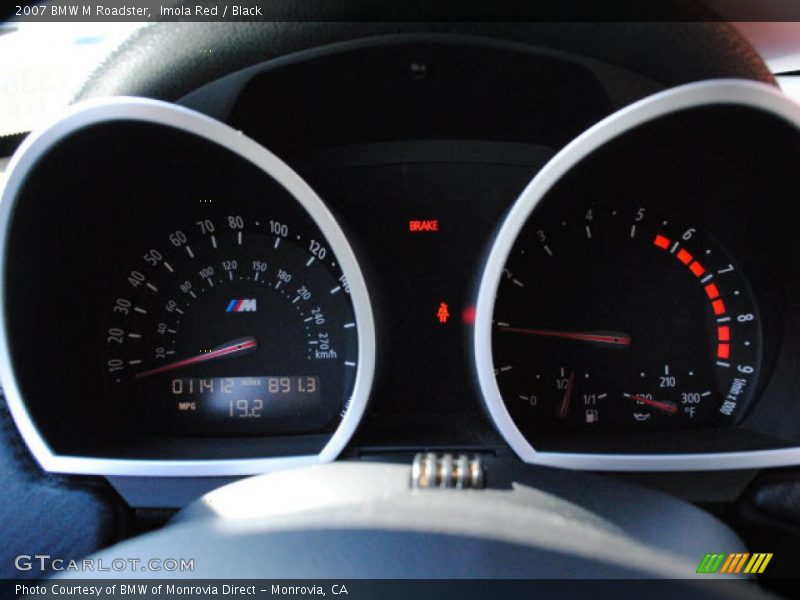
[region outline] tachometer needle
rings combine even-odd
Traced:
[[[625,397],[635,401],[641,402],[645,404],[671,414],[676,414],[678,411],[678,407],[674,404],[670,402],[658,401],[641,395],[623,394]]]
[[[197,363],[204,362],[253,350],[257,348],[258,344],[254,337],[249,337],[232,341],[222,345],[208,352],[200,354],[170,363],[148,370],[136,374],[134,378],[139,379]]]
[[[536,329],[532,329],[500,326],[500,331],[508,333],[516,333],[536,336],[551,337],[574,340],[589,342],[613,346],[629,346],[631,343],[631,337],[623,333],[607,332],[578,332]]]

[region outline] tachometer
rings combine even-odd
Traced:
[[[667,218],[656,218],[654,209],[642,205],[631,209],[584,207],[577,219],[564,215],[532,220],[519,238],[506,265],[495,303],[492,343],[496,380],[510,414],[527,429],[577,428],[684,428],[725,423],[740,412],[752,393],[760,360],[761,334],[757,311],[748,284],[735,262],[714,239],[691,224],[681,226]]]
[[[498,431],[524,461],[540,464],[608,469],[717,468],[717,458],[726,450],[757,447],[759,443],[740,439],[762,411],[754,402],[769,393],[775,370],[782,301],[772,263],[785,253],[770,233],[775,224],[761,214],[780,219],[782,209],[765,190],[760,146],[741,147],[739,133],[730,123],[741,123],[754,139],[780,138],[788,128],[780,118],[784,99],[765,87],[739,82],[711,82],[675,88],[640,101],[606,118],[567,145],[536,175],[507,214],[488,254],[476,301],[474,347],[476,372],[485,406]]]

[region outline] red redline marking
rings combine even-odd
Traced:
[[[717,351],[717,358],[722,359],[728,359],[730,356],[730,348],[729,344],[725,344],[719,343]]]
[[[692,254],[685,250],[686,249],[682,249],[676,254],[677,259],[683,263],[683,264],[687,265],[692,262],[693,258]]]
[[[693,275],[698,278],[702,277],[706,273],[706,269],[697,261],[695,261],[693,255],[685,249],[682,248],[677,252],[676,257],[680,262],[687,266]],[[717,315],[723,315],[726,311],[725,305],[720,296],[719,290],[713,282],[703,287],[706,293],[711,302],[713,311]],[[654,245],[662,249],[667,250],[670,246],[671,240],[665,236],[657,234],[654,240]],[[728,341],[730,337],[729,329],[727,328],[719,328],[718,335],[720,341]]]
[[[690,271],[698,278],[702,276],[705,272],[704,268],[699,262],[695,261],[689,267]]]
[[[719,291],[717,287],[714,283],[709,283],[711,284],[706,285],[704,289],[710,300],[714,300],[720,296]]]
[[[730,341],[730,330],[729,326],[718,326],[718,340],[721,342],[726,342]]]
[[[669,247],[670,243],[670,239],[662,235],[657,234],[654,240],[654,245],[660,248],[665,250]]]

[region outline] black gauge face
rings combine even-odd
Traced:
[[[498,291],[493,324],[493,358],[498,385],[509,412],[523,431],[570,429],[673,429],[720,425],[732,422],[742,413],[756,387],[761,353],[761,332],[758,314],[748,284],[736,263],[708,233],[690,225],[653,217],[646,207],[631,209],[583,209],[580,213],[531,219],[520,235],[508,259]]]
[[[357,329],[347,283],[325,241],[312,232],[298,230],[291,223],[236,214],[197,219],[194,223],[182,224],[164,237],[143,248],[110,303],[105,345],[106,388],[112,402],[144,428],[189,433],[294,433],[326,431],[335,426],[354,385],[357,355]]]

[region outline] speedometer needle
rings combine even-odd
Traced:
[[[668,413],[675,414],[678,412],[678,408],[674,403],[654,400],[645,396],[628,394],[622,394],[627,398],[651,406]]]
[[[499,330],[508,333],[516,333],[536,336],[551,337],[589,342],[614,346],[629,346],[631,343],[631,337],[623,333],[605,332],[578,332],[508,327],[501,326]]]
[[[204,362],[253,350],[257,348],[258,344],[254,337],[249,337],[232,341],[216,348],[209,352],[203,353],[160,366],[155,368],[138,373],[133,377],[139,379],[197,363]]]

